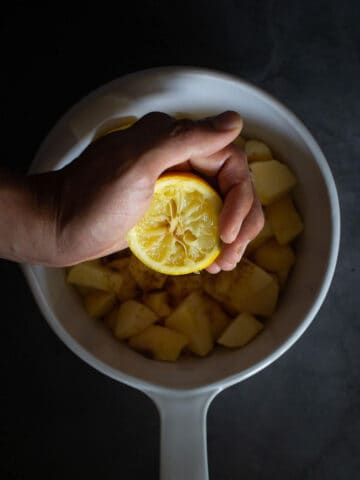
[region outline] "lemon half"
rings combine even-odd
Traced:
[[[155,271],[170,275],[181,275],[199,271],[207,267],[216,259],[220,252],[219,221],[219,216],[222,206],[222,200],[218,193],[203,179],[190,173],[170,173],[164,175],[157,180],[151,205],[148,211],[140,222],[127,233],[127,240],[130,248],[134,255],[147,266]]]

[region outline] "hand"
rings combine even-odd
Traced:
[[[240,259],[248,242],[258,234],[263,225],[263,215],[261,206],[254,192],[245,154],[231,143],[239,135],[242,125],[241,117],[233,112],[226,112],[218,116],[197,121],[185,120],[176,120],[165,114],[159,113],[148,114],[129,129],[112,133],[94,142],[75,160],[61,171],[30,177],[33,190],[37,199],[37,203],[45,213],[41,222],[43,235],[38,235],[35,250],[32,254],[32,261],[55,266],[66,266],[113,253],[127,247],[125,235],[143,216],[149,208],[156,180],[167,169],[192,169],[204,175],[215,177],[220,192],[225,200],[220,218],[220,233],[223,244],[221,255],[207,270],[213,274],[222,269],[231,270]]]
[[[155,180],[167,169],[192,168],[202,174],[216,177],[219,189],[225,200],[220,219],[220,232],[224,245],[219,259],[209,268],[210,272],[233,268],[242,256],[247,243],[259,232],[263,225],[262,209],[254,193],[245,154],[229,143],[240,133],[242,122],[239,116],[231,111],[216,117],[195,122],[187,120],[177,121],[167,115],[159,113],[148,114],[128,130],[116,132],[102,138],[89,146],[79,158],[63,169],[57,216],[58,246],[61,253],[61,263],[69,264],[109,254],[127,247],[125,235],[142,217],[150,206]]]

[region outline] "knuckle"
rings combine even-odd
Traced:
[[[170,132],[170,137],[177,137],[186,138],[190,135],[193,130],[195,123],[193,120],[187,119],[180,119],[175,122]]]
[[[227,153],[230,160],[233,163],[234,167],[235,165],[238,169],[240,165],[241,167],[242,172],[244,168],[248,166],[247,157],[245,153],[239,146],[234,144],[235,143],[230,143],[226,148]]]
[[[150,112],[143,116],[140,120],[141,121],[146,122],[144,121],[154,122],[167,121],[172,120],[172,116],[171,118],[168,114],[162,112],[152,111],[154,112]]]
[[[255,230],[257,234],[258,233],[263,229],[265,221],[265,218],[262,207],[260,206],[256,211],[254,215],[253,224],[254,232]]]
[[[242,163],[248,164],[247,160],[247,156],[245,152],[237,145],[232,144],[231,146],[232,146],[235,157],[236,155],[237,161],[239,161]]]

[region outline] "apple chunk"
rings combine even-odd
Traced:
[[[271,160],[264,162],[255,162],[251,164],[251,170],[253,174],[255,189],[260,200],[263,205],[268,205],[287,193],[295,186],[297,182],[296,178],[289,168],[284,164],[276,160]]]
[[[207,355],[213,347],[213,341],[209,317],[206,302],[202,294],[198,292],[194,292],[184,299],[180,304],[169,316],[165,321],[165,326],[175,330],[185,335],[189,340],[188,348],[194,353],[201,356]]]
[[[289,271],[295,262],[296,257],[292,249],[289,245],[281,245],[274,239],[272,239],[260,246],[254,253],[254,257],[256,264],[270,272],[276,273],[280,271]]]
[[[270,316],[275,310],[277,302],[279,290],[278,282],[268,273],[253,263],[246,259],[242,259],[238,266],[232,271],[228,272],[224,271],[212,276],[206,276],[204,282],[204,288],[206,292],[216,300],[222,303],[228,311],[243,312],[247,312],[264,316]]]
[[[134,300],[129,300],[121,304],[115,316],[113,330],[115,336],[120,339],[126,339],[139,333],[158,320],[158,316],[146,306]]]
[[[116,292],[120,290],[123,283],[123,277],[120,273],[110,270],[96,261],[89,261],[71,267],[67,275],[67,282],[74,285],[84,287],[110,292]]]
[[[83,298],[85,308],[90,317],[99,318],[109,313],[115,305],[117,300],[115,293],[111,292],[98,291],[94,291],[88,294]]]
[[[177,360],[183,348],[188,344],[188,340],[186,336],[180,333],[165,327],[157,325],[152,325],[137,335],[130,338],[129,343],[130,347],[141,352],[150,354],[154,359],[173,362]]]
[[[249,162],[265,161],[272,160],[272,154],[270,149],[264,142],[257,140],[252,139],[245,142],[245,152],[247,156]]]
[[[153,311],[161,318],[167,317],[171,313],[171,309],[169,305],[168,293],[165,291],[160,291],[156,292],[149,293],[144,295],[142,299],[144,304],[146,305]]]
[[[224,346],[233,348],[237,347],[241,347],[245,345],[251,341],[263,328],[263,324],[259,321],[253,316],[247,313],[241,313],[233,320],[217,341],[220,344]]]
[[[278,243],[283,245],[291,242],[303,231],[303,222],[295,207],[292,199],[290,195],[284,197],[273,203],[266,208],[266,213],[267,217]]]
[[[134,256],[132,256],[129,265],[129,269],[131,274],[137,283],[143,291],[148,291],[160,289],[162,288],[166,280],[167,276],[151,269],[146,266],[139,260]]]

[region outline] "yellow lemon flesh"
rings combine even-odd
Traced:
[[[220,253],[220,241],[218,223],[219,216],[222,205],[222,199],[218,194],[206,181],[190,173],[169,173],[159,178],[156,182],[152,202],[148,211],[141,221],[127,233],[127,238],[129,246],[134,255],[147,266],[155,271],[170,275],[182,275],[201,270],[209,266]]]

